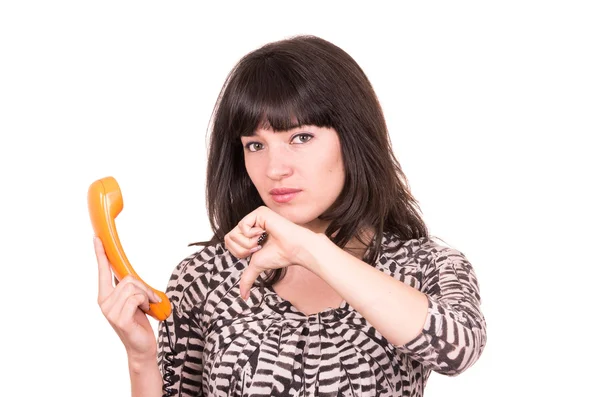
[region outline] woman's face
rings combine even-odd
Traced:
[[[271,129],[257,129],[255,135],[241,138],[244,149],[245,167],[253,183],[266,206],[296,224],[303,225],[316,232],[324,232],[327,224],[317,218],[331,206],[339,195],[344,185],[344,168],[338,134],[334,129],[311,126],[304,126],[281,132],[275,132]]]

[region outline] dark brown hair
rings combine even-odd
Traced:
[[[250,135],[259,127],[269,127],[278,132],[304,125],[333,128],[339,136],[345,172],[345,184],[337,201],[318,218],[331,222],[325,233],[339,248],[344,248],[351,239],[367,228],[372,228],[375,233],[371,241],[359,241],[370,248],[363,259],[372,265],[379,254],[383,232],[390,232],[405,240],[428,236],[427,227],[421,218],[418,204],[411,193],[405,176],[393,152],[382,110],[371,84],[363,71],[351,56],[330,42],[314,36],[297,36],[267,44],[243,57],[228,75],[217,101],[213,114],[208,156],[206,196],[207,210],[214,235],[210,241],[195,243],[189,245],[206,245],[224,241],[224,237],[244,216],[264,204],[245,170],[243,148],[239,137]],[[269,275],[266,281],[270,286],[284,276],[280,269]]]

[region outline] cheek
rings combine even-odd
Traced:
[[[340,193],[343,188],[345,181],[345,171],[341,163],[330,164],[326,169],[326,172],[322,172],[320,176],[325,177],[320,181],[320,185],[328,188],[331,193],[336,195]]]
[[[343,162],[341,158],[341,156],[340,156],[335,159],[335,161],[330,165],[329,170],[329,176],[331,177],[344,179],[345,172]]]
[[[248,175],[253,182],[257,179],[258,173],[258,168],[256,162],[248,159],[246,156],[244,159],[244,163],[246,171]]]

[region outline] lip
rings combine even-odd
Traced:
[[[300,189],[282,188],[271,189],[270,193],[274,201],[278,203],[285,203],[290,201],[297,195],[302,191]]]
[[[274,195],[283,195],[300,192],[301,191],[300,189],[286,188],[274,188],[269,191],[269,194]]]

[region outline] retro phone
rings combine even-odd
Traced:
[[[90,186],[88,190],[88,206],[89,214],[95,235],[101,239],[107,256],[111,264],[114,275],[120,282],[126,275],[131,275],[139,280],[155,292],[161,298],[161,302],[157,303],[150,302],[149,309],[146,313],[159,321],[165,320],[171,313],[171,306],[166,294],[151,287],[139,277],[129,262],[121,245],[118,235],[115,223],[115,219],[123,208],[123,199],[119,185],[114,177],[108,176],[95,181]]]

